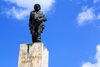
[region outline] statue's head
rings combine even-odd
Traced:
[[[41,7],[39,4],[35,4],[34,7],[35,10],[38,11],[42,8]]]

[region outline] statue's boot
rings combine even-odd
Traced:
[[[33,38],[32,39],[33,44],[35,41],[36,43],[36,38],[35,37]]]

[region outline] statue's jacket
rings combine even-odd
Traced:
[[[44,13],[42,12],[44,11],[37,11],[39,12],[33,11],[31,11],[30,16],[29,23],[29,27],[31,31],[31,35],[33,31],[34,34],[34,32],[38,32],[42,33],[44,28],[45,28],[45,25],[41,22],[45,21],[43,22],[47,21],[47,20]],[[37,22],[37,20],[38,20],[38,21]]]

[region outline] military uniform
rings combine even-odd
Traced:
[[[36,10],[32,11],[31,10],[29,22],[29,26],[32,36],[32,41],[35,42],[41,42],[41,32],[42,34],[44,27],[45,29],[45,25],[41,22],[43,21],[46,22],[44,21],[48,21],[47,20],[43,12],[44,11],[34,11]]]

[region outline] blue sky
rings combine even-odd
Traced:
[[[28,26],[29,22],[29,17],[30,13],[33,9],[33,7],[35,3],[39,3],[41,6],[41,11],[44,11],[45,14],[47,19],[47,22],[43,22],[45,25],[46,26],[42,34],[42,41],[49,51],[49,67],[100,67],[100,0],[57,0],[0,0],[0,43],[0,67],[18,67],[18,63],[19,49],[20,44],[28,43],[32,43],[32,40],[29,28]]]

